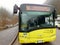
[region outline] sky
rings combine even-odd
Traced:
[[[0,0],[0,7],[2,7],[6,9],[10,12],[13,13],[13,7],[16,3],[20,8],[20,5],[24,3],[37,4],[43,4],[47,1],[45,0]]]

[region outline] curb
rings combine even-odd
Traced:
[[[18,36],[18,33],[13,39],[9,45],[13,45],[16,40]]]

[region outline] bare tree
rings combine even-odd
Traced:
[[[9,12],[4,8],[0,8],[0,27],[6,27],[6,25],[8,21],[7,19],[9,18]]]
[[[17,23],[18,21],[18,16],[11,14],[9,13],[11,12],[7,12],[9,11],[4,8],[0,8],[0,28],[3,28],[1,27],[5,28],[10,25],[13,25]]]

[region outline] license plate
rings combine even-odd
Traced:
[[[38,41],[36,42],[38,43],[42,43],[44,41],[40,40]]]

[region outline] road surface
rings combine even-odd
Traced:
[[[57,32],[56,36],[56,40],[53,42],[47,43],[35,44],[25,44],[28,45],[60,45],[60,30],[58,28],[57,31],[55,32]],[[22,44],[18,44],[18,40],[16,40],[14,44],[15,45],[20,45]]]
[[[0,45],[10,45],[14,38],[14,36],[15,38],[18,32],[18,26],[11,28],[1,31],[0,32]]]

